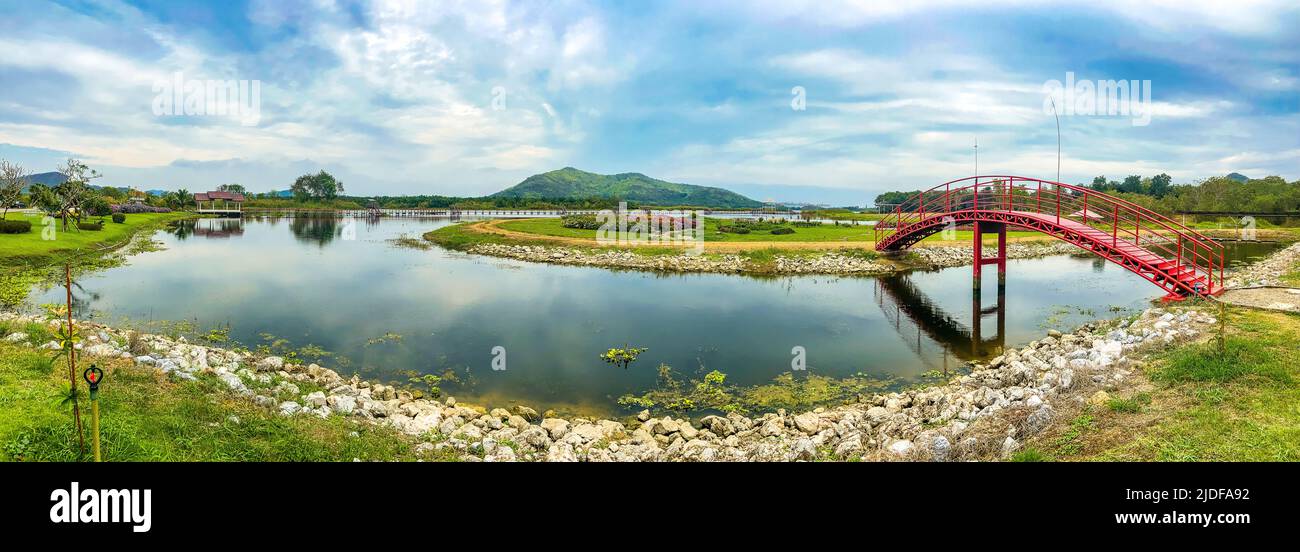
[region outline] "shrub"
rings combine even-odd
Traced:
[[[718,230],[725,233],[742,234],[750,234],[750,229],[744,226],[720,226]]]
[[[124,214],[120,213],[112,213],[112,219],[114,223],[124,223],[126,218]]]
[[[29,233],[31,229],[31,222],[24,220],[0,220],[0,233],[9,234]]]
[[[112,205],[111,210],[115,213],[133,214],[142,213],[166,213],[171,212],[171,209],[163,207],[155,207],[143,204],[133,203]]]
[[[112,213],[111,206],[103,196],[93,195],[88,198],[85,203],[85,212],[93,216],[106,216]]]
[[[94,231],[98,231],[102,230],[103,225],[102,221],[93,223],[89,222],[81,222],[76,225],[81,230]]]
[[[563,215],[561,218],[563,227],[570,228],[590,230],[598,230],[601,226],[595,215],[587,214],[580,214],[576,215]]]
[[[795,233],[795,230],[793,228],[781,227],[770,230],[771,235],[786,235]]]

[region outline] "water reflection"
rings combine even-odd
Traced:
[[[299,216],[291,219],[289,225],[290,231],[300,241],[314,244],[320,247],[326,246],[340,235],[342,230],[341,225],[342,219],[335,217],[305,217]]]
[[[910,275],[904,274],[876,278],[877,303],[886,319],[917,357],[926,362],[931,362],[925,351],[926,338],[942,348],[940,369],[946,373],[951,367],[950,356],[962,362],[983,359],[1000,353],[1005,346],[1006,310],[1005,286],[998,286],[995,305],[984,307],[979,293],[973,293],[968,316],[971,323],[965,324],[948,312],[912,282]],[[984,317],[995,317],[994,335],[985,335]]]
[[[244,235],[244,220],[237,218],[209,218],[179,221],[170,227],[170,232],[182,241],[192,236],[196,236],[211,239],[225,239]]]

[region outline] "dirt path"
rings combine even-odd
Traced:
[[[832,250],[844,248],[872,249],[875,245],[875,241],[827,241],[807,242],[795,241],[713,242],[705,241],[705,250],[713,252],[730,252],[767,249],[771,248],[801,250]],[[552,242],[558,244],[591,247],[601,246],[595,239],[554,236],[515,231],[500,227],[502,223],[521,219],[494,219],[469,224],[468,228],[473,231],[497,235],[514,239]],[[932,247],[948,247],[970,245],[967,240],[952,241],[927,241],[917,246]],[[1008,242],[1026,242],[1043,241],[1051,238],[1044,237],[1018,237],[1008,238]],[[671,247],[671,244],[645,244],[632,247]]]
[[[1221,300],[1230,304],[1289,312],[1300,312],[1300,289],[1281,287],[1259,287],[1254,288],[1230,289],[1221,296]]]

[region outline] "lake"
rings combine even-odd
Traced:
[[[812,276],[765,279],[715,274],[671,275],[537,264],[398,246],[395,237],[414,237],[452,222],[447,219],[250,218],[197,220],[156,234],[164,249],[131,257],[128,264],[81,278],[77,316],[164,333],[211,334],[256,350],[291,351],[342,373],[406,383],[410,373],[455,374],[457,382],[443,382],[442,391],[463,400],[495,407],[518,403],[570,413],[611,414],[630,412],[617,404],[618,397],[652,388],[660,363],[686,373],[717,369],[741,386],[762,384],[791,371],[794,347],[803,347],[808,374],[843,377],[861,373],[891,379],[894,386],[916,381],[929,371],[958,369],[967,360],[987,357],[1042,336],[1048,328],[1068,329],[1087,320],[1144,308],[1163,292],[1139,277],[1097,258],[1066,255],[1008,262],[1007,291],[1000,310],[995,278],[986,278],[980,316],[973,316],[970,267],[870,278]],[[598,356],[608,348],[626,345],[649,349],[626,370],[603,363]],[[1235,257],[1260,256],[1277,247],[1273,244],[1233,245]],[[33,292],[33,303],[63,301],[61,289]],[[504,350],[504,371],[492,368]]]

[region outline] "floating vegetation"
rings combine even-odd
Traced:
[[[880,391],[896,383],[892,378],[879,378],[860,373],[846,378],[836,378],[810,374],[797,376],[791,372],[781,374],[767,384],[743,386],[726,383],[726,374],[716,370],[709,371],[698,378],[682,379],[667,365],[661,364],[658,370],[658,381],[654,389],[639,395],[630,394],[620,397],[619,404],[626,407],[643,408],[656,408],[679,413],[702,410],[744,413],[781,409],[797,410],[837,404],[857,399],[859,395]]]
[[[367,339],[365,346],[368,347],[388,343],[395,343],[403,341],[403,335],[390,332],[386,332],[382,335],[374,338]]]
[[[636,361],[640,354],[644,353],[649,348],[633,348],[625,346],[622,348],[610,348],[604,353],[600,355],[601,360],[609,364],[622,367],[625,371],[631,363]]]
[[[428,250],[435,246],[433,243],[424,239],[410,236],[406,234],[402,234],[401,236],[388,240],[392,245],[399,247],[421,250]]]

